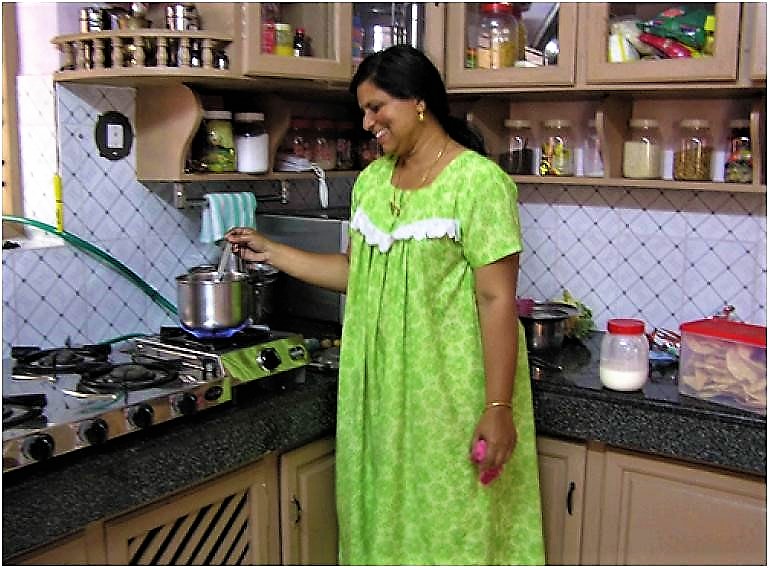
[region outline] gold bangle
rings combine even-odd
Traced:
[[[501,401],[491,401],[486,403],[485,408],[485,409],[489,409],[495,407],[501,407],[499,406],[506,407],[512,410],[512,404],[511,402]]]

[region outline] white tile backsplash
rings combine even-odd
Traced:
[[[649,326],[677,329],[680,322],[708,316],[727,302],[735,304],[738,315],[749,322],[765,325],[767,285],[766,196],[738,193],[525,184],[519,188],[524,250],[520,263],[519,294],[540,300],[558,297],[565,288],[593,309],[596,325],[603,330],[609,317],[641,317]],[[173,184],[140,184],[135,177],[135,146],[127,159],[112,161],[100,157],[92,139],[97,116],[108,111],[122,112],[134,124],[135,90],[79,85],[53,85],[49,77],[19,77],[20,92],[26,93],[19,109],[31,133],[22,143],[26,215],[53,224],[54,215],[51,177],[56,170],[56,138],[64,189],[65,229],[106,251],[126,265],[170,302],[176,303],[175,277],[193,266],[217,261],[218,248],[198,242],[201,208],[177,209],[173,205]],[[70,342],[97,342],[132,333],[153,332],[176,321],[134,284],[96,259],[53,237],[47,237],[48,247],[3,250],[3,352],[6,357],[11,345],[27,344],[51,347]],[[277,182],[188,183],[188,195],[198,197],[207,191],[249,190],[259,195],[277,194]],[[291,183],[289,208],[318,210],[317,182],[309,180]],[[330,207],[347,207],[352,178],[329,178]],[[283,208],[279,203],[260,203],[259,210],[272,211]]]

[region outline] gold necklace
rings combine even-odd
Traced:
[[[441,150],[437,153],[436,157],[425,172],[420,181],[419,187],[423,187],[426,181],[429,177],[433,169],[441,159],[445,153],[451,138],[447,138]],[[391,213],[396,217],[400,215],[402,209],[401,196],[405,191],[394,187],[394,190],[390,202]],[[401,171],[399,171],[397,180],[395,185],[399,185],[401,178]]]

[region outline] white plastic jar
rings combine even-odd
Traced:
[[[601,382],[605,388],[620,391],[632,391],[640,389],[646,383],[649,373],[649,344],[644,332],[645,324],[639,319],[609,319],[607,326],[607,332],[603,338],[601,345],[599,371]]]
[[[269,138],[264,125],[264,114],[256,112],[234,113],[234,126],[237,162],[237,171],[247,173],[264,173],[268,171],[269,163]]]

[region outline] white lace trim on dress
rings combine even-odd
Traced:
[[[458,220],[443,218],[426,219],[398,227],[393,233],[386,232],[377,227],[369,218],[363,210],[357,209],[350,226],[362,234],[367,244],[371,246],[377,246],[381,252],[386,253],[396,240],[406,240],[411,239],[422,240],[430,238],[436,238],[449,237],[456,241],[460,239],[460,225]]]

